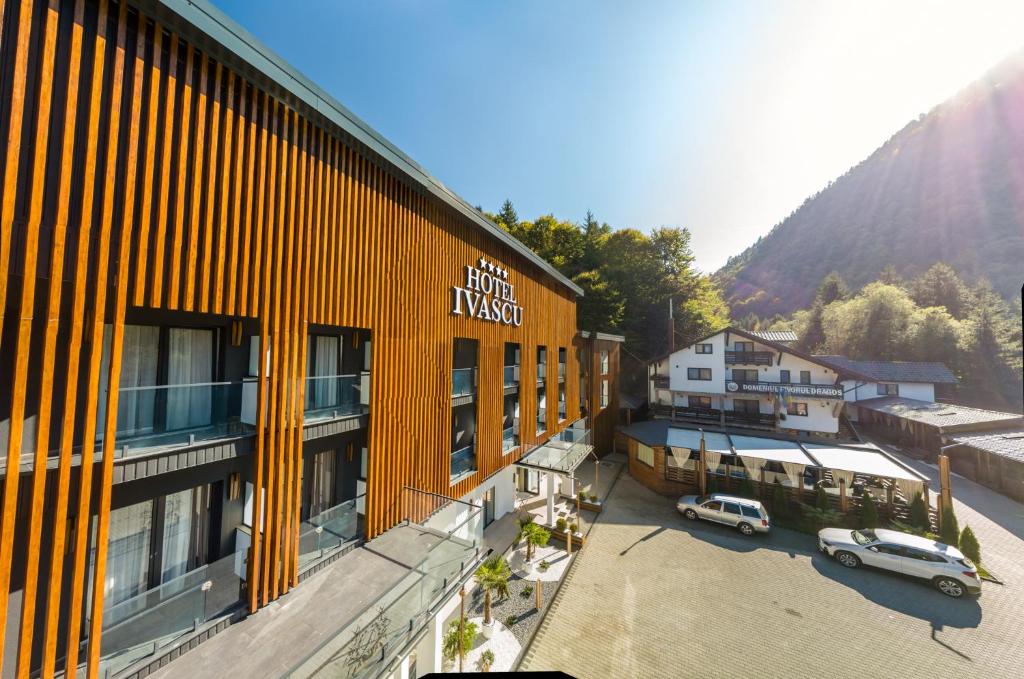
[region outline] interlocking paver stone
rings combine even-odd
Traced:
[[[879,571],[847,570],[815,551],[813,537],[781,530],[751,540],[721,526],[687,521],[676,512],[673,499],[655,495],[624,473],[521,665],[528,670],[559,669],[580,678],[621,677],[811,677],[834,676],[915,677],[1020,677],[1024,660],[1024,507],[959,478],[953,490],[966,501],[956,505],[961,524],[970,523],[978,534],[987,560],[1007,582],[1006,586],[986,585],[981,599],[951,600],[923,584]],[[985,517],[986,512],[997,512],[997,521]]]

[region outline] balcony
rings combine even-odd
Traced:
[[[305,386],[305,399],[304,422],[308,423],[368,413],[369,375],[365,375],[337,375],[308,377]]]
[[[567,416],[567,409],[565,401],[559,401],[558,406],[558,417],[559,421],[564,421]]]
[[[381,571],[391,572],[398,565],[404,573],[374,597],[363,594],[367,602],[355,615],[342,617],[335,628],[319,626],[314,628],[324,634],[316,648],[286,673],[290,676],[370,678],[382,675],[405,647],[418,636],[436,613],[438,607],[471,576],[483,555],[483,508],[442,496],[405,487],[399,499],[403,521],[371,542],[372,554],[383,561]]]
[[[770,366],[773,364],[774,356],[773,352],[767,351],[725,351],[725,363],[729,365],[765,365]]]
[[[518,386],[519,379],[518,374],[519,370],[519,366],[515,365],[509,365],[503,367],[503,386],[507,388],[510,387],[514,387]]]
[[[113,605],[105,607],[103,611],[99,677],[109,677],[177,642],[182,638],[197,631],[206,622],[224,614],[238,603],[246,569],[247,549],[242,549],[215,562],[201,567]],[[150,556],[148,549],[139,551],[136,563],[141,563]],[[83,640],[80,658],[84,658],[88,642]]]
[[[538,363],[537,368],[537,381],[539,385],[544,382],[546,378],[546,365],[543,363]]]
[[[739,411],[725,410],[725,422],[751,426],[761,426],[774,427],[775,423],[775,414],[748,413]]]
[[[206,383],[126,387],[119,389],[117,418],[114,445],[118,457],[137,455],[160,449],[190,446],[205,441],[239,436],[253,433],[254,427],[242,421],[243,382],[212,382]],[[106,397],[101,395],[97,421],[97,448],[102,444]]]
[[[547,430],[546,415],[546,408],[540,406],[538,410],[537,423],[537,428],[536,433],[541,434]]]
[[[366,495],[360,495],[355,498],[341,503],[322,512],[300,523],[299,530],[299,555],[298,568],[300,573],[306,568],[332,553],[337,549],[357,539],[360,532],[358,516],[358,510]]]
[[[558,365],[558,380],[563,383],[565,379],[566,369],[566,364],[559,362]]]
[[[460,368],[452,370],[452,396],[455,397],[471,395],[475,393],[476,380],[475,378],[476,368]]]
[[[516,418],[513,425],[504,429],[502,433],[502,451],[504,455],[519,445],[519,427],[518,418]]]
[[[450,476],[453,480],[476,471],[476,458],[474,445],[471,445],[455,451],[451,454],[450,471]]]

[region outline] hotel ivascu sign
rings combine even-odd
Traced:
[[[508,282],[509,270],[482,257],[473,265],[464,266],[465,276],[463,286],[452,286],[452,303],[451,314],[456,315],[464,315],[475,319],[520,327],[523,321],[523,307],[517,304],[514,286]]]
[[[739,383],[730,381],[726,385],[727,391],[732,392],[762,394],[778,394],[782,395],[840,399],[844,395],[841,387],[825,385],[777,384],[758,382],[751,382]]]

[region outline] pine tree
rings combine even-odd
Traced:
[[[910,522],[913,526],[922,530],[930,530],[930,520],[927,507],[921,493],[916,493],[910,505]]]
[[[772,513],[779,518],[785,518],[789,516],[788,498],[784,489],[777,478],[773,485],[772,499],[771,503]]]
[[[940,541],[955,548],[959,546],[960,533],[956,516],[951,506],[943,507],[942,516],[942,524],[940,530]]]
[[[799,346],[804,352],[813,353],[819,351],[824,345],[826,340],[823,319],[824,307],[819,301],[815,301],[810,310],[806,325],[798,341]]]
[[[976,564],[982,563],[980,545],[973,531],[969,525],[965,525],[959,539],[961,552],[969,559]]]
[[[817,290],[816,297],[816,301],[825,306],[835,301],[846,299],[849,294],[849,289],[837,271],[832,271],[823,278]]]
[[[818,510],[829,510],[829,505],[827,493],[823,486],[819,484],[816,489],[815,506]]]
[[[862,527],[867,528],[876,528],[878,525],[878,514],[876,505],[873,497],[869,492],[865,492],[861,498],[860,519]]]
[[[519,225],[519,219],[516,211],[511,201],[506,198],[497,216],[496,220],[507,232],[514,233]]]

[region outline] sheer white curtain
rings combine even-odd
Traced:
[[[313,455],[313,471],[311,480],[310,503],[310,519],[333,506],[335,483],[335,471],[336,451],[332,449]]]
[[[119,436],[136,436],[151,433],[154,428],[155,389],[131,389],[127,388],[152,386],[156,384],[158,354],[159,328],[154,326],[125,325],[122,347],[122,361],[119,383],[120,392],[118,406],[117,431]],[[101,439],[103,435],[112,337],[112,325],[105,325],[104,330],[100,375],[101,381],[98,397],[96,439]]]
[[[706,468],[709,473],[717,473],[720,464],[722,453],[718,451],[706,450],[704,455],[706,464]]]
[[[832,469],[831,472],[836,485],[838,486],[841,480],[846,482],[845,483],[848,494],[853,482],[855,474],[851,471]]]
[[[172,328],[169,332],[169,346],[168,385],[187,385],[208,383],[212,381],[213,359],[213,330]],[[171,387],[167,389],[167,429],[171,430],[211,425],[212,386],[190,387]]]
[[[923,494],[923,483],[920,481],[908,479],[900,479],[898,478],[894,480],[898,489],[899,489],[908,503],[912,501],[915,495],[919,493]]]
[[[330,336],[315,336],[315,358],[315,362],[310,367],[310,375],[319,377],[339,375],[339,338]],[[307,389],[307,394],[313,395],[313,402],[307,403],[307,407],[314,408],[324,408],[338,405],[339,384],[337,379],[318,379],[313,381],[313,389]]]
[[[165,499],[165,507],[163,525],[162,558],[160,581],[164,583],[188,572],[192,526],[192,509],[194,489],[189,489],[180,492],[167,495]]]
[[[149,572],[150,544],[153,516],[153,500],[110,511],[107,559],[104,586],[104,607],[109,608],[148,590]],[[91,592],[95,569],[96,537],[96,523],[94,519],[90,553],[89,590]],[[87,601],[91,606],[91,597],[87,597]]]
[[[798,463],[786,462],[781,462],[785,471],[789,487],[797,488],[801,487],[802,481],[802,477],[804,466]]]
[[[765,462],[765,460],[761,458],[746,456],[740,456],[741,461],[746,470],[749,477],[755,480],[760,480],[760,471]]]

